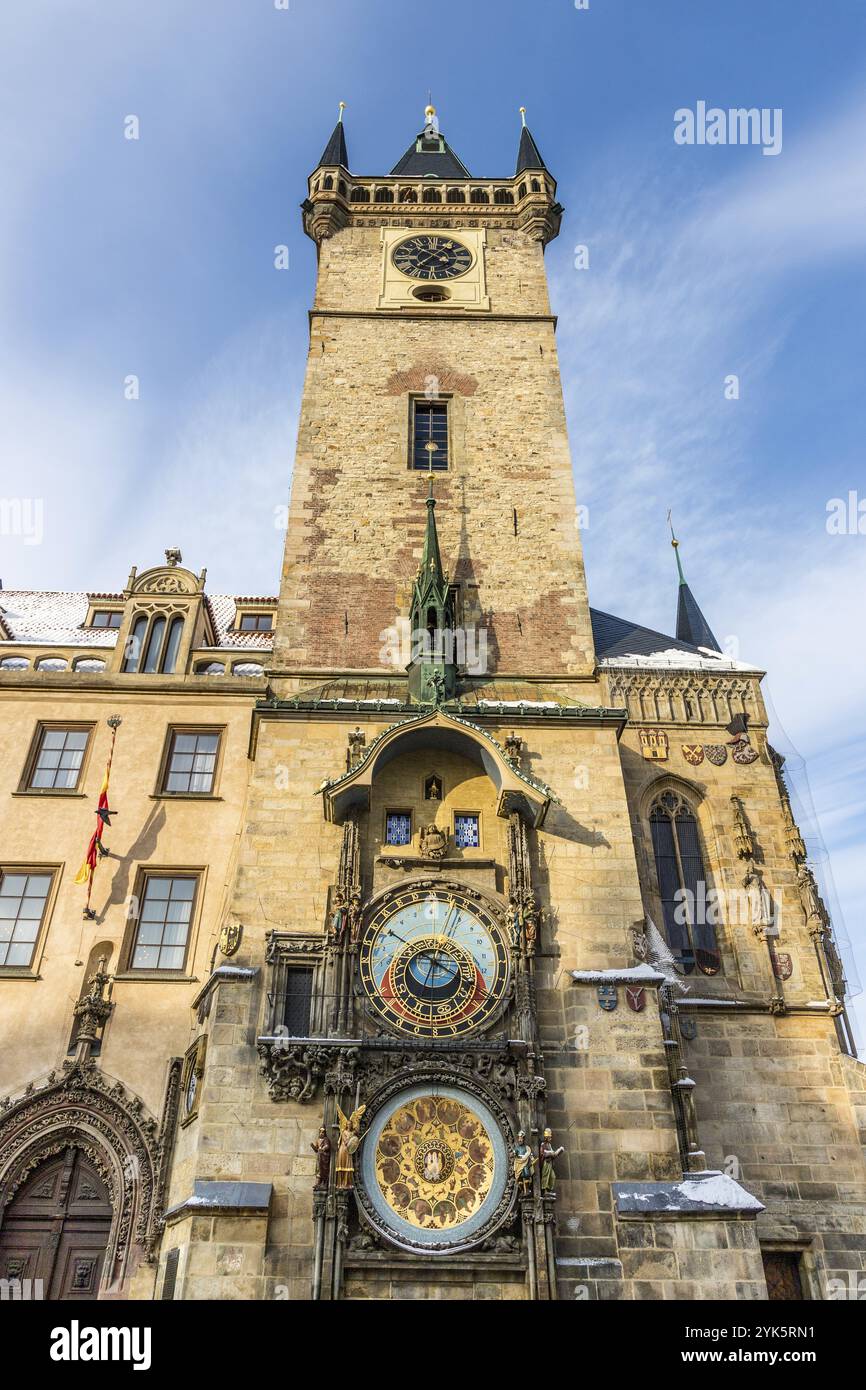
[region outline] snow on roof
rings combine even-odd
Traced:
[[[123,595],[62,591],[28,591],[0,590],[0,616],[10,635],[8,639],[18,645],[39,646],[69,646],[111,649],[116,645],[117,629],[84,627],[91,604],[117,604],[123,600]],[[273,632],[240,632],[233,630],[238,608],[248,604],[276,604],[276,598],[237,598],[228,595],[208,594],[206,599],[214,624],[217,641],[215,649],[271,651]]]

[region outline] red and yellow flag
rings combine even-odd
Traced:
[[[112,731],[112,738],[107,765],[100,790],[96,812],[96,827],[89,842],[85,857],[74,881],[77,885],[87,885],[88,890],[85,914],[89,915],[91,894],[95,869],[98,862],[104,827],[111,824],[110,817],[112,813],[109,807],[108,794],[111,768],[113,759],[117,728],[122,720],[114,716],[108,721]]]

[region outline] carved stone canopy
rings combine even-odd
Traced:
[[[487,731],[465,719],[437,709],[393,725],[371,743],[356,766],[342,776],[326,782],[322,790],[326,820],[341,824],[354,809],[369,810],[372,784],[379,772],[396,757],[416,749],[452,751],[468,758],[482,767],[498,792],[497,814],[504,817],[516,811],[533,826],[541,826],[554,797],[550,788],[514,765],[499,744]]]

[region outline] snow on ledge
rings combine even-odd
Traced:
[[[650,1218],[655,1215],[709,1216],[716,1214],[722,1216],[728,1213],[749,1217],[756,1216],[765,1209],[763,1204],[731,1177],[719,1170],[708,1170],[704,1172],[685,1175],[680,1182],[618,1182],[613,1184],[618,1216],[629,1215],[641,1218]]]
[[[646,655],[634,654],[625,654],[602,658],[599,663],[601,667],[610,668],[620,667],[637,668],[692,669],[758,673],[760,669],[747,663],[728,658],[707,648],[699,648],[697,652],[686,652],[676,648],[670,648]]]
[[[572,977],[577,983],[590,984],[640,983],[651,985],[663,985],[666,977],[648,964],[643,963],[637,966],[594,971],[584,971],[574,970],[570,972]]]

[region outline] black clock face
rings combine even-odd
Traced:
[[[399,243],[393,251],[392,258],[396,268],[409,277],[421,280],[440,280],[454,278],[464,274],[471,267],[473,259],[471,251],[459,242],[445,235],[424,234],[414,236]]]

